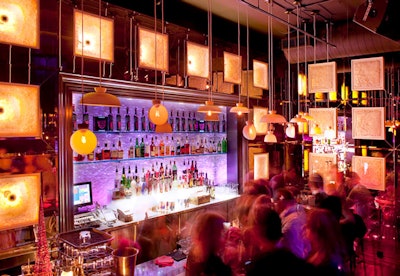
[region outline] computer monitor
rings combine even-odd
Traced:
[[[75,183],[73,186],[73,203],[75,212],[77,212],[80,207],[88,206],[93,204],[92,191],[92,183],[90,182],[83,182],[79,183]]]

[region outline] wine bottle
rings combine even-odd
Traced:
[[[221,145],[222,153],[227,153],[227,139],[224,137],[222,140]]]
[[[161,136],[159,146],[159,156],[164,156],[165,154],[165,145],[163,140]]]
[[[135,149],[135,156],[136,158],[141,157],[142,157],[141,154],[141,149],[138,141],[138,137],[136,137],[135,147],[134,151]]]
[[[73,112],[72,113],[72,126],[74,131],[76,131],[78,129],[77,116],[75,110],[75,105],[73,105],[72,108]]]
[[[139,120],[137,112],[137,108],[135,106],[135,109],[133,119],[133,131],[139,131]]]
[[[181,122],[181,128],[180,126],[181,131],[185,131],[187,130],[186,121],[185,115],[184,111],[182,111]]]
[[[135,146],[133,145],[132,138],[130,138],[130,144],[128,154],[128,158],[134,158],[135,156],[136,151],[135,150]],[[137,139],[136,137],[136,141],[137,143]]]
[[[220,130],[220,132],[226,132],[226,123],[225,116],[223,113],[222,118]]]
[[[83,122],[83,123],[87,124],[87,125],[89,129],[89,115],[87,110],[87,106],[84,106]]]
[[[127,132],[131,131],[131,117],[129,113],[129,107],[126,108],[125,123],[125,129]]]
[[[142,108],[141,123],[141,131],[147,131],[146,124],[146,119],[144,111],[144,108]]]
[[[199,123],[196,118],[196,114],[194,111],[193,116],[193,131],[195,131],[195,132],[199,131]]]
[[[117,159],[123,159],[124,157],[124,152],[121,141],[119,138],[118,142],[117,157]]]
[[[113,117],[112,113],[112,109],[110,106],[109,110],[108,121],[108,131],[113,131],[114,129]]]
[[[156,155],[155,150],[156,152],[155,142],[154,144],[154,139],[152,136],[151,140],[150,149],[150,155],[151,157],[155,157]]]
[[[121,117],[120,113],[120,109],[119,106],[117,110],[116,121],[116,127],[117,131],[121,131],[122,125]]]
[[[175,131],[178,131],[176,132],[180,131],[181,124],[180,123],[179,111],[177,111],[177,114],[175,120]]]
[[[171,109],[169,119],[170,126],[171,124],[172,131],[175,131],[174,119],[173,115],[173,111]]]
[[[140,157],[145,157],[145,146],[144,139],[142,136],[140,147]]]

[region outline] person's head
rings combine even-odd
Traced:
[[[282,234],[281,231],[281,221],[277,212],[273,208],[270,198],[262,195],[257,198],[254,203],[250,211],[250,219],[251,225],[255,231],[260,237],[269,241],[276,242],[279,240]]]
[[[360,183],[360,179],[359,175],[355,172],[351,172],[347,174],[345,179],[345,183],[349,188],[353,188],[356,185]]]
[[[275,193],[279,188],[283,188],[285,187],[284,176],[283,174],[279,174],[274,176],[270,179],[270,180],[269,184],[272,190],[274,195],[275,195]]]
[[[306,236],[310,241],[313,252],[316,252],[322,256],[323,256],[319,261],[319,263],[315,263],[315,265],[325,264],[331,262],[333,257],[342,256],[344,250],[342,232],[341,234],[340,226],[339,222],[331,211],[325,209],[317,208],[311,211],[308,215],[306,225]]]
[[[340,197],[331,195],[323,199],[320,204],[320,208],[328,210],[332,212],[338,221],[339,221],[342,216],[342,201]]]
[[[274,197],[275,209],[278,213],[280,213],[290,206],[292,206],[297,203],[296,202],[294,197],[292,193],[286,188],[281,188],[277,190]]]
[[[312,192],[315,192],[323,190],[323,178],[320,174],[316,173],[313,173],[313,174],[309,176],[308,183],[309,186]]]
[[[223,216],[215,212],[206,211],[198,216],[195,225],[193,230],[192,228],[192,239],[196,246],[201,248],[202,256],[208,256],[213,253],[216,253],[220,248],[221,244],[223,240],[223,234],[224,226],[223,224],[225,220]]]

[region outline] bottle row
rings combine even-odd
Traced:
[[[162,135],[159,140],[157,136],[149,138],[146,134],[146,137],[141,137],[140,141],[138,136],[134,140],[130,137],[129,147],[123,147],[121,139],[113,143],[105,142],[102,147],[99,143],[95,151],[85,156],[78,154],[74,155],[74,161],[84,161],[117,160],[140,158],[146,158],[163,157],[196,154],[200,154],[227,153],[227,141],[226,137],[219,139],[191,139],[190,141],[187,135],[185,140],[178,137],[171,136],[171,140],[167,135],[164,142]]]
[[[140,173],[136,164],[132,171],[130,165],[127,168],[123,167],[121,172],[116,166],[114,188],[112,196],[113,199],[118,199],[123,197],[135,195],[137,196],[157,193],[161,193],[184,188],[190,188],[198,186],[205,186],[209,190],[214,186],[214,182],[208,178],[208,173],[198,169],[196,161],[192,160],[191,162],[188,161],[183,163],[183,168],[178,169],[176,161],[170,161],[169,165],[165,165],[161,162],[158,166],[158,162],[147,168],[142,168]]]
[[[134,110],[134,114],[132,116],[129,112],[129,107],[126,107],[126,112],[124,116],[120,112],[120,108],[117,108],[117,113],[113,114],[113,109],[109,107],[109,113],[101,116],[91,115],[88,112],[87,106],[85,106],[81,121],[86,124],[94,131],[106,131],[129,132],[155,132],[155,125],[149,120],[143,107],[139,115],[136,107]],[[169,119],[168,121],[171,125],[173,132],[226,132],[226,125],[225,114],[221,114],[219,121],[210,121],[200,120],[196,118],[196,112],[187,112],[187,117],[184,111],[176,111],[176,116],[174,116],[173,111],[170,111]],[[73,105],[73,113],[72,117],[73,129],[74,131],[78,129],[78,117],[75,112],[75,108]]]

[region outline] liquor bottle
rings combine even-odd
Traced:
[[[187,129],[189,132],[193,131],[193,122],[191,116],[191,112],[188,112],[187,127]]]
[[[165,145],[163,140],[161,136],[159,146],[159,156],[165,156]]]
[[[222,140],[221,145],[222,153],[227,153],[227,139],[224,137]]]
[[[108,121],[108,131],[113,131],[114,129],[114,125],[112,112],[112,108],[110,106],[109,110]]]
[[[174,156],[176,151],[175,152],[176,147],[175,149],[174,139],[172,135],[171,139],[170,148],[170,155]]]
[[[184,147],[185,151],[184,149],[185,154],[191,154],[190,149],[191,151],[190,144],[188,138],[188,136],[186,136],[186,138]]]
[[[169,138],[167,135],[165,145],[165,156],[169,156],[171,155],[170,146]]]
[[[194,111],[193,116],[193,131],[195,131],[195,132],[199,131],[199,123],[196,118],[196,114]]]
[[[111,152],[109,148],[108,149],[108,144],[106,143],[105,142],[104,147],[102,150],[102,159],[105,160],[111,159]]]
[[[179,111],[177,111],[177,114],[175,120],[175,131],[178,131],[176,132],[180,131],[181,124],[180,123]]]
[[[122,126],[121,113],[120,115],[120,110],[119,106],[117,110],[116,121],[116,127],[117,131],[121,131]]]
[[[88,161],[93,161],[94,160],[94,156],[95,154],[93,150],[91,153],[87,154],[87,157]]]
[[[117,157],[117,159],[124,159],[124,152],[121,141],[119,138],[118,142]]]
[[[95,155],[95,159],[98,160],[102,160],[102,150],[99,144],[97,144],[96,152]]]
[[[160,153],[158,152],[160,151],[159,148],[159,144],[157,140],[158,140],[157,137],[156,135],[154,143],[155,147],[154,149],[154,153],[156,157],[159,156]]]
[[[220,130],[220,132],[226,132],[226,123],[225,116],[223,113],[222,118]]]
[[[78,129],[77,116],[75,110],[75,105],[73,105],[72,108],[73,112],[72,110],[72,126],[74,131],[76,131]]]
[[[152,143],[148,142],[147,134],[146,136],[146,140],[145,144],[144,157],[150,157],[151,151],[151,144]]]
[[[112,144],[111,153],[111,159],[118,159],[118,151],[115,145],[115,143]]]
[[[205,125],[206,125],[204,120],[199,120],[198,123],[198,131],[201,132],[205,132]]]
[[[174,180],[177,180],[177,176],[178,170],[176,165],[176,161],[173,162],[172,171],[172,175]]]
[[[132,138],[130,138],[130,144],[128,152],[128,158],[134,158],[135,156],[135,146],[133,145]],[[136,141],[137,143],[137,139],[136,137]]]
[[[120,182],[121,181],[119,177],[119,174],[118,167],[116,167],[115,174],[114,188],[117,189],[119,188]]]
[[[222,153],[222,146],[221,141],[218,141],[217,148],[217,153]]]
[[[163,164],[161,161],[159,171],[159,175],[160,177],[164,177],[164,169]]]
[[[141,131],[147,131],[146,124],[146,119],[144,111],[144,108],[142,108],[141,123]]]
[[[142,136],[140,147],[140,157],[145,157],[145,146],[144,139]]]
[[[151,140],[150,149],[150,155],[151,157],[155,157],[156,155],[155,150],[156,152],[156,147],[154,142],[154,138],[152,136]]]
[[[173,112],[171,109],[169,119],[170,126],[171,124],[172,131],[175,131],[175,126],[174,121]]]
[[[125,123],[125,129],[127,132],[131,131],[131,117],[129,113],[129,107],[126,108]]]
[[[87,106],[84,106],[83,122],[83,123],[87,124],[87,125],[89,129],[89,115],[87,110]]]
[[[180,155],[181,153],[181,148],[179,139],[177,139],[175,153],[176,155]]]
[[[135,148],[134,147],[135,152],[135,156],[136,158],[141,157],[142,157],[141,154],[141,148],[138,141],[138,137],[136,137]]]
[[[186,131],[187,129],[186,120],[184,111],[182,111],[182,114],[180,122],[181,122],[181,128],[180,126],[181,131]]]
[[[219,120],[217,121],[212,122],[214,123],[213,126],[213,132],[220,132],[220,124]]]
[[[139,118],[137,113],[137,109],[135,106],[135,109],[133,119],[133,131],[139,131]]]

